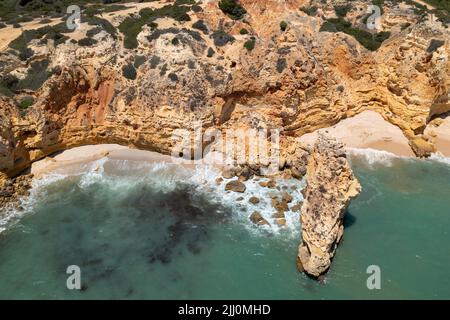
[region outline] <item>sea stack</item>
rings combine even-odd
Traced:
[[[302,191],[305,199],[301,212],[301,225],[302,237],[298,252],[297,263],[298,269],[313,277],[317,278],[326,273],[330,266],[338,245],[342,238],[344,230],[343,222],[345,213],[350,201],[360,193],[361,187],[350,168],[343,145],[324,134],[320,134],[315,144],[307,166],[307,187]]]

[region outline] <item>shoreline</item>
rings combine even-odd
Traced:
[[[298,139],[308,145],[313,145],[317,138],[319,132],[326,132],[340,142],[347,148],[370,149],[389,152],[398,156],[415,157],[415,154],[409,144],[408,140],[403,134],[400,128],[383,119],[381,115],[373,111],[365,111],[358,114],[353,117],[342,120],[335,125],[327,128],[319,129],[311,133],[305,134]]]

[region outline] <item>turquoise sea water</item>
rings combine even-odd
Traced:
[[[347,214],[345,234],[325,283],[321,284],[297,272],[295,262],[299,233],[289,228],[283,232],[264,231],[250,226],[244,215],[236,215],[236,203],[212,200],[211,194],[172,174],[124,175],[104,174],[88,179],[84,176],[61,179],[42,187],[35,197],[32,212],[0,234],[0,298],[88,299],[92,298],[159,299],[364,299],[398,298],[403,299],[433,298],[450,299],[450,165],[430,160],[425,161],[393,159],[389,164],[368,164],[366,160],[354,157],[352,165],[363,187],[363,192],[351,205]],[[77,264],[81,269],[82,291],[66,289],[66,267]],[[375,264],[381,268],[381,290],[368,290],[366,268]],[[162,183],[164,179],[171,180],[170,184]]]

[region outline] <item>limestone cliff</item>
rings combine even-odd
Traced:
[[[450,110],[448,95],[450,86],[449,29],[439,21],[417,14],[408,3],[399,9],[389,1],[383,6],[382,30],[391,34],[376,51],[348,33],[326,30],[325,26],[340,17],[359,30],[365,30],[374,39],[378,39],[378,31],[367,30],[363,22],[367,15],[365,10],[371,1],[357,0],[343,13],[336,9],[339,1],[275,0],[240,0],[246,12],[243,17],[231,17],[220,9],[217,1],[205,1],[194,6],[192,1],[155,1],[132,5],[128,9],[103,15],[83,16],[81,28],[73,32],[44,29],[38,32],[27,32],[8,45],[2,43],[0,55],[0,93],[9,96],[0,98],[0,171],[12,177],[28,167],[32,162],[60,150],[85,144],[116,143],[170,154],[174,145],[173,134],[176,129],[191,129],[200,120],[204,129],[213,127],[223,131],[229,128],[278,129],[281,134],[281,145],[287,145],[286,140],[333,124],[368,109],[378,112],[387,120],[401,128],[418,155],[427,155],[436,148],[422,133],[430,120]],[[0,33],[11,32],[11,27],[0,29]]]
[[[338,245],[342,238],[344,230],[344,216],[350,201],[359,194],[361,187],[349,166],[343,146],[332,139],[320,135],[315,145],[307,166],[307,187],[302,191],[305,199],[301,211],[301,220],[302,238],[298,253],[298,269],[314,277],[322,276],[328,269]]]

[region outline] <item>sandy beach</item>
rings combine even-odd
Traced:
[[[367,148],[389,152],[401,156],[415,156],[409,144],[408,140],[403,134],[401,130],[397,127],[384,120],[381,115],[373,111],[365,111],[353,117],[343,120],[334,126],[328,128],[320,129],[314,132],[301,136],[300,140],[305,143],[311,145],[316,141],[319,131],[326,132],[341,142],[347,147],[354,148]]]
[[[95,162],[102,159],[134,161],[145,163],[165,163],[192,169],[197,165],[204,164],[210,164],[220,170],[222,167],[218,159],[219,155],[215,152],[211,152],[203,159],[197,161],[187,160],[179,158],[174,158],[170,156],[150,151],[134,149],[128,147],[115,144],[100,144],[98,145],[89,145],[77,147],[63,151],[57,154],[45,158],[32,164],[31,171],[35,178],[40,178],[50,173],[55,174],[66,174],[79,173],[93,170],[96,171]]]
[[[50,173],[60,173],[65,174],[82,170],[84,165],[89,164],[106,157],[113,160],[125,160],[149,162],[149,163],[158,162],[167,162],[171,161],[171,157],[154,152],[141,150],[133,149],[115,144],[101,144],[99,145],[90,145],[72,148],[59,153],[55,155],[36,162],[32,164],[31,171],[35,178],[39,178]]]

